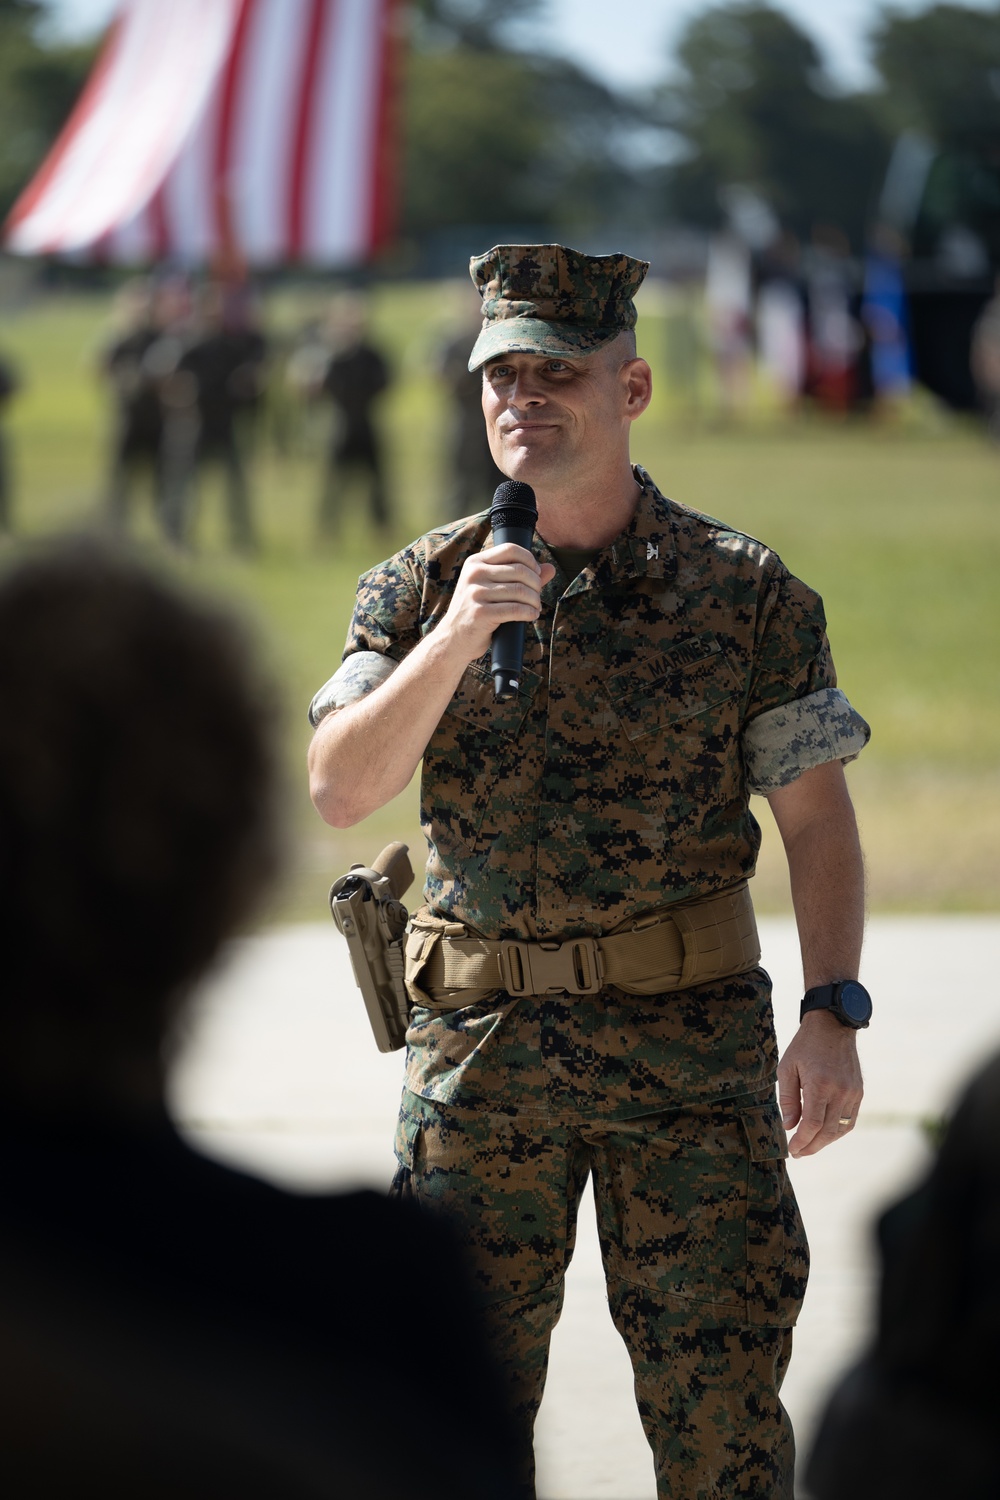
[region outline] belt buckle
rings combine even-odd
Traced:
[[[595,994],[600,991],[603,974],[603,959],[596,940],[588,936],[557,942],[530,943],[518,940],[503,940],[500,945],[499,963],[505,990],[515,996],[561,992],[573,994]]]

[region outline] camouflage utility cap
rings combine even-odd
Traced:
[[[513,352],[555,355],[586,355],[636,324],[637,315],[633,299],[650,265],[621,253],[593,257],[560,245],[498,246],[470,261],[470,274],[483,300],[484,323],[468,363],[472,372],[488,360]]]

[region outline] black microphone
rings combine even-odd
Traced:
[[[534,492],[526,483],[507,479],[497,487],[489,513],[494,545],[510,542],[530,551],[537,515],[537,507]],[[493,634],[491,665],[496,701],[506,701],[518,693],[523,658],[525,621],[511,620],[499,625]]]

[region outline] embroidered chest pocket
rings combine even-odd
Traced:
[[[634,742],[676,724],[680,728],[684,721],[735,703],[740,690],[740,683],[714,635],[706,634],[638,661],[609,680],[608,691],[615,711],[629,740]]]

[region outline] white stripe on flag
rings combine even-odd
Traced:
[[[137,214],[111,231],[105,249],[106,256],[114,263],[125,265],[139,265],[152,259],[156,252],[152,225],[147,207],[144,206]]]
[[[56,241],[67,249],[80,242],[73,225],[64,230],[67,214],[83,188],[94,179],[95,193],[107,194],[124,185],[118,173],[101,175],[94,170],[111,155],[121,120],[135,108],[134,88],[138,66],[147,47],[150,32],[156,30],[156,15],[145,12],[123,18],[110,44],[114,50],[99,93],[86,120],[63,142],[61,159],[43,197],[17,229],[11,243],[13,248],[36,253]]]
[[[61,164],[40,203],[12,237],[12,248],[28,251],[81,248],[133,216],[153,194],[203,107],[228,46],[238,0],[215,0],[207,10],[200,0],[172,0],[169,6],[158,0],[132,0],[123,13],[118,48],[93,112],[69,143]]]
[[[313,121],[314,146],[311,177],[307,187],[307,233],[303,256],[318,263],[360,259],[367,247],[374,155],[375,94],[379,72],[380,0],[337,0],[335,24],[328,28]]]
[[[286,256],[289,238],[288,212],[290,164],[294,148],[297,107],[305,57],[308,0],[254,0],[256,13],[246,58],[233,146],[234,208],[240,239],[247,259],[258,264],[276,264]]]
[[[217,91],[212,95],[195,131],[186,142],[164,184],[164,196],[170,232],[168,253],[188,266],[211,258],[217,247],[215,212],[215,147],[221,99]]]
[[[102,56],[84,101],[8,222],[7,245],[19,253],[72,252],[91,246],[125,264],[163,252],[193,265],[232,249],[250,264],[265,265],[296,258],[327,266],[354,261],[369,253],[379,165],[379,95],[383,66],[383,0],[124,0],[115,41]],[[224,244],[227,219],[234,243]]]

